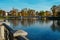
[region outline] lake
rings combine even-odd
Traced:
[[[28,32],[27,38],[30,40],[60,40],[60,20],[50,20],[38,19],[18,19],[20,20],[16,19],[12,20],[14,19],[10,20],[7,21],[10,22],[10,27],[15,30],[21,30],[21,29],[27,32]]]

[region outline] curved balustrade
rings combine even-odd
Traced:
[[[5,27],[4,32],[5,40],[14,40],[15,36],[17,40],[21,39],[19,38],[17,37],[21,37],[26,40],[30,40],[26,37],[28,33],[23,30],[14,30],[7,25],[8,24],[3,23],[2,25]]]

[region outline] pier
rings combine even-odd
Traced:
[[[29,34],[23,30],[14,30],[10,27],[4,22],[1,22],[0,25],[0,40],[21,40],[21,39],[25,40],[29,40],[26,36]]]

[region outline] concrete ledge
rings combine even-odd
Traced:
[[[19,30],[17,31],[13,34],[14,37],[21,36],[27,36],[29,34],[23,30]]]

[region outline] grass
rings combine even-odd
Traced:
[[[4,17],[0,17],[0,19],[6,19]]]

